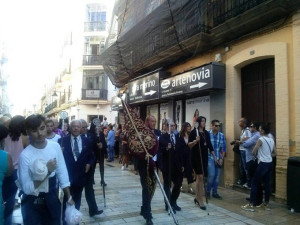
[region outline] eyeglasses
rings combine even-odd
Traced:
[[[216,127],[220,127],[220,125],[213,125]]]

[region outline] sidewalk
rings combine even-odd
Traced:
[[[220,188],[219,193],[224,200],[210,199],[205,212],[193,203],[194,196],[186,193],[181,193],[178,200],[178,205],[182,207],[182,211],[175,213],[180,225],[217,224],[233,224],[237,225],[244,224],[300,224],[300,218],[299,213],[291,213],[285,205],[273,202],[270,203],[272,210],[268,211],[261,209],[252,212],[248,212],[241,209],[241,205],[246,203],[247,194],[236,191],[230,189]],[[95,224],[108,225],[122,224],[139,225],[145,224],[145,220],[140,216],[141,196],[141,189],[139,176],[134,174],[130,165],[130,170],[121,171],[121,164],[118,164],[118,159],[113,163],[105,163],[105,182],[108,184],[105,190],[106,196],[106,208],[104,208],[104,204],[102,192],[102,188],[100,185],[100,175],[98,167],[95,173],[95,189],[96,199],[99,208],[104,210],[102,218],[96,219],[89,217],[87,205],[83,192],[81,211],[83,214],[82,224],[97,225]],[[161,225],[174,224],[172,217],[168,215],[164,208],[164,203],[162,194],[158,185],[152,201],[152,206],[153,220],[154,224]]]

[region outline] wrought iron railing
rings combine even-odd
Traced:
[[[87,32],[92,32],[96,31],[96,32],[100,31],[104,31],[107,30],[107,23],[108,25],[107,21],[99,21],[95,22],[85,22],[84,25],[84,31]]]
[[[255,7],[260,4],[270,0],[221,0],[213,1],[211,0],[211,10],[213,17],[213,26],[216,26],[228,20],[241,14],[250,9]]]
[[[56,100],[50,104],[49,105],[45,107],[45,113],[46,113],[57,107],[57,100]]]
[[[100,65],[100,56],[98,55],[83,55],[83,63],[81,64],[86,65]]]
[[[64,104],[66,101],[66,94],[62,94],[64,95],[61,95],[60,100],[60,105]]]

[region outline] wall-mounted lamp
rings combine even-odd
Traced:
[[[54,94],[53,92],[52,97],[57,97],[58,96],[56,92],[56,90],[54,90]]]
[[[221,53],[217,53],[215,56],[215,61],[217,62],[221,62],[222,61],[222,57]]]

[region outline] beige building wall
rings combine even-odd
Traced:
[[[293,17],[292,24],[293,46],[293,53],[292,58],[294,59],[293,63],[294,75],[293,86],[295,93],[295,123],[295,143],[294,141],[295,147],[293,152],[291,152],[291,156],[300,156],[300,11],[298,11]]]
[[[287,160],[291,156],[300,156],[300,72],[300,11],[281,27],[270,32],[248,38],[243,39],[228,46],[230,51],[225,52],[225,48],[214,49],[209,53],[196,57],[185,63],[176,65],[168,70],[174,75],[201,65],[214,61],[215,54],[221,53],[222,57],[222,61],[226,66],[226,126],[225,130],[227,143],[227,156],[224,169],[224,178],[226,186],[232,186],[237,178],[237,173],[238,161],[232,150],[232,146],[228,143],[238,137],[239,137],[240,129],[238,125],[242,110],[241,105],[241,68],[249,64],[263,59],[274,58],[275,68],[275,96],[276,118],[276,135],[277,154],[276,177],[276,197],[282,199],[286,199]]]

